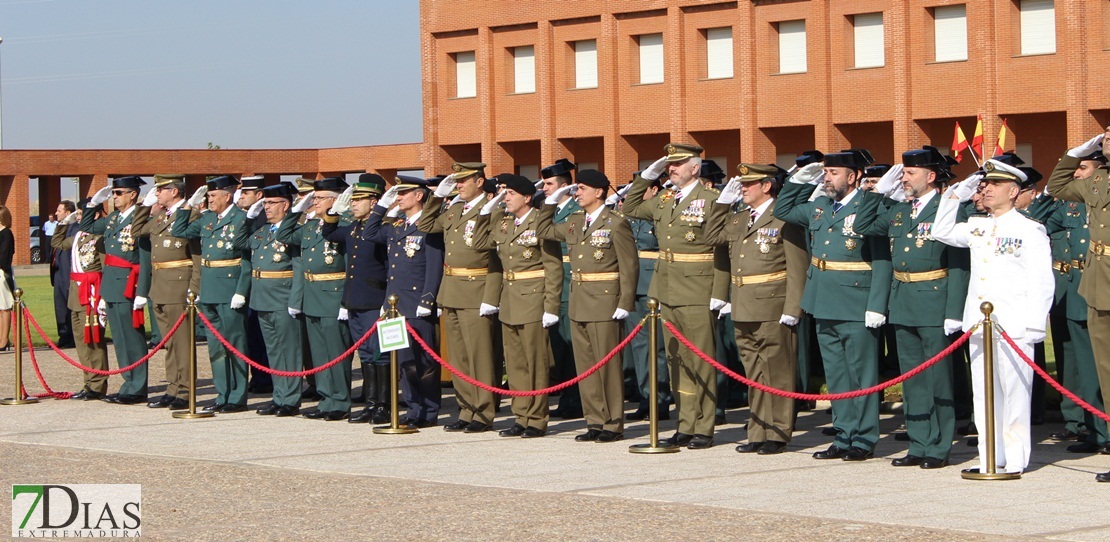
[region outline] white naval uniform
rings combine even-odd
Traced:
[[[1033,343],[1044,340],[1047,317],[1052,301],[1055,286],[1050,245],[1044,226],[1013,209],[998,216],[970,217],[966,223],[955,223],[960,202],[949,189],[941,199],[933,227],[933,238],[951,246],[970,248],[970,279],[963,317],[963,330],[968,330],[983,318],[980,305],[987,300],[994,305],[993,318],[998,325],[994,334],[996,467],[1001,471],[1020,474],[1028,467],[1031,448],[1030,425],[1030,406],[1033,371],[1001,337],[1001,330],[1005,330],[1031,360],[1033,353]],[[983,359],[983,339],[981,329],[970,338],[970,351],[975,423],[980,431],[979,445],[980,471],[984,471],[986,454]]]

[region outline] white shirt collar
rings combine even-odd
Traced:
[[[235,206],[234,204],[228,206],[225,210],[218,214],[218,219],[222,219],[226,217],[227,215]]]
[[[532,207],[529,207],[527,212],[522,217],[516,218],[514,220],[514,225],[518,226],[526,221],[528,217],[532,211]]]
[[[859,189],[854,189],[838,202],[843,206],[846,206],[849,201],[855,196]]]
[[[482,193],[473,199],[464,203],[464,212],[468,211],[476,205],[479,200],[484,198],[484,193]]]
[[[406,224],[408,225],[412,225],[418,220],[422,213],[422,209],[417,212],[417,213],[410,217],[406,217]]]
[[[700,181],[699,180],[695,180],[683,188],[678,190],[678,194],[676,200],[680,202],[684,200],[694,189]]]
[[[130,216],[133,212],[137,206],[137,204],[133,205],[125,211],[120,211],[119,214],[121,219],[124,219]]]
[[[920,203],[917,208],[920,209],[927,205],[936,194],[936,190],[930,190],[925,194],[914,201],[920,201]],[[912,202],[911,205],[912,208]]]
[[[557,211],[561,211],[574,199],[572,198],[567,198],[566,200],[561,203],[557,203]]]
[[[605,208],[605,205],[601,205],[592,213],[587,213],[587,223],[592,225],[594,221],[596,221],[598,217]]]
[[[770,198],[758,207],[754,209],[758,217],[759,216],[763,216],[774,202],[774,198]]]
[[[167,209],[168,214],[172,214],[176,212],[183,205],[185,201],[186,200],[182,199]]]

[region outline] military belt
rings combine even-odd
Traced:
[[[649,259],[653,260],[659,258],[659,251],[638,251],[638,255],[640,259]]]
[[[278,279],[293,278],[293,270],[281,271],[272,271],[252,270],[252,277],[259,279]]]
[[[1101,256],[1110,253],[1110,244],[1104,244],[1102,241],[1092,242],[1089,249],[1089,251]]]
[[[472,281],[479,277],[482,277],[488,275],[488,268],[464,268],[452,267],[444,265],[444,276],[453,276],[466,278],[470,281]]]
[[[823,271],[827,270],[834,271],[870,271],[872,268],[870,263],[866,262],[831,262],[815,257],[811,257],[811,265]]]
[[[785,280],[787,277],[787,273],[784,269],[783,271],[765,274],[740,276],[741,275],[732,275],[731,280],[732,284],[739,287],[744,285],[757,284]]]
[[[563,255],[562,258],[563,263],[570,263],[571,260],[570,259],[569,255]]]
[[[305,272],[304,274],[305,280],[309,282],[320,281],[325,281],[346,280],[346,272],[326,273],[317,273]]]
[[[202,267],[216,268],[238,266],[241,264],[241,258],[233,258],[235,259],[215,260],[211,260],[205,259],[201,261]]]
[[[187,267],[191,267],[194,262],[190,259],[186,260],[182,260],[163,262],[152,262],[152,270],[170,269]]]
[[[614,281],[619,280],[619,272],[609,272],[587,273],[576,271],[572,271],[571,275],[571,279],[576,282],[591,282]]]
[[[710,253],[704,253],[700,254],[692,253],[676,253],[669,250],[659,252],[658,259],[670,262],[692,263],[695,262],[714,262],[714,254]]]
[[[948,276],[948,269],[941,269],[923,272],[911,272],[893,271],[894,278],[900,282],[907,283],[921,282],[942,279]]]
[[[1053,269],[1065,274],[1069,273],[1073,269],[1083,270],[1085,267],[1085,262],[1081,260],[1072,260],[1068,261],[1053,261]]]
[[[505,270],[503,273],[503,277],[505,281],[523,280],[529,279],[542,278],[545,276],[545,270],[541,269],[535,269],[537,270],[521,271],[515,272],[511,270]]]

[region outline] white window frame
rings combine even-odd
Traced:
[[[663,33],[641,35],[637,37],[639,60],[639,84],[654,84],[663,83],[665,78]]]
[[[804,73],[808,72],[806,20],[793,20],[776,22],[779,44],[779,74],[793,74]]]
[[[462,51],[454,54],[456,73],[456,87],[455,98],[471,98],[476,97],[476,64],[475,51]]]
[[[707,79],[728,79],[734,77],[733,42],[732,27],[720,27],[705,29],[706,43],[706,53]]]

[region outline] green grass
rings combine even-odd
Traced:
[[[53,288],[50,283],[50,276],[34,276],[20,277],[16,275],[17,287],[23,289],[23,302],[43,330],[52,341],[57,341],[57,325],[54,315]],[[34,346],[45,346],[45,342],[32,326],[31,333]],[[14,333],[14,320],[13,322],[13,335]]]

